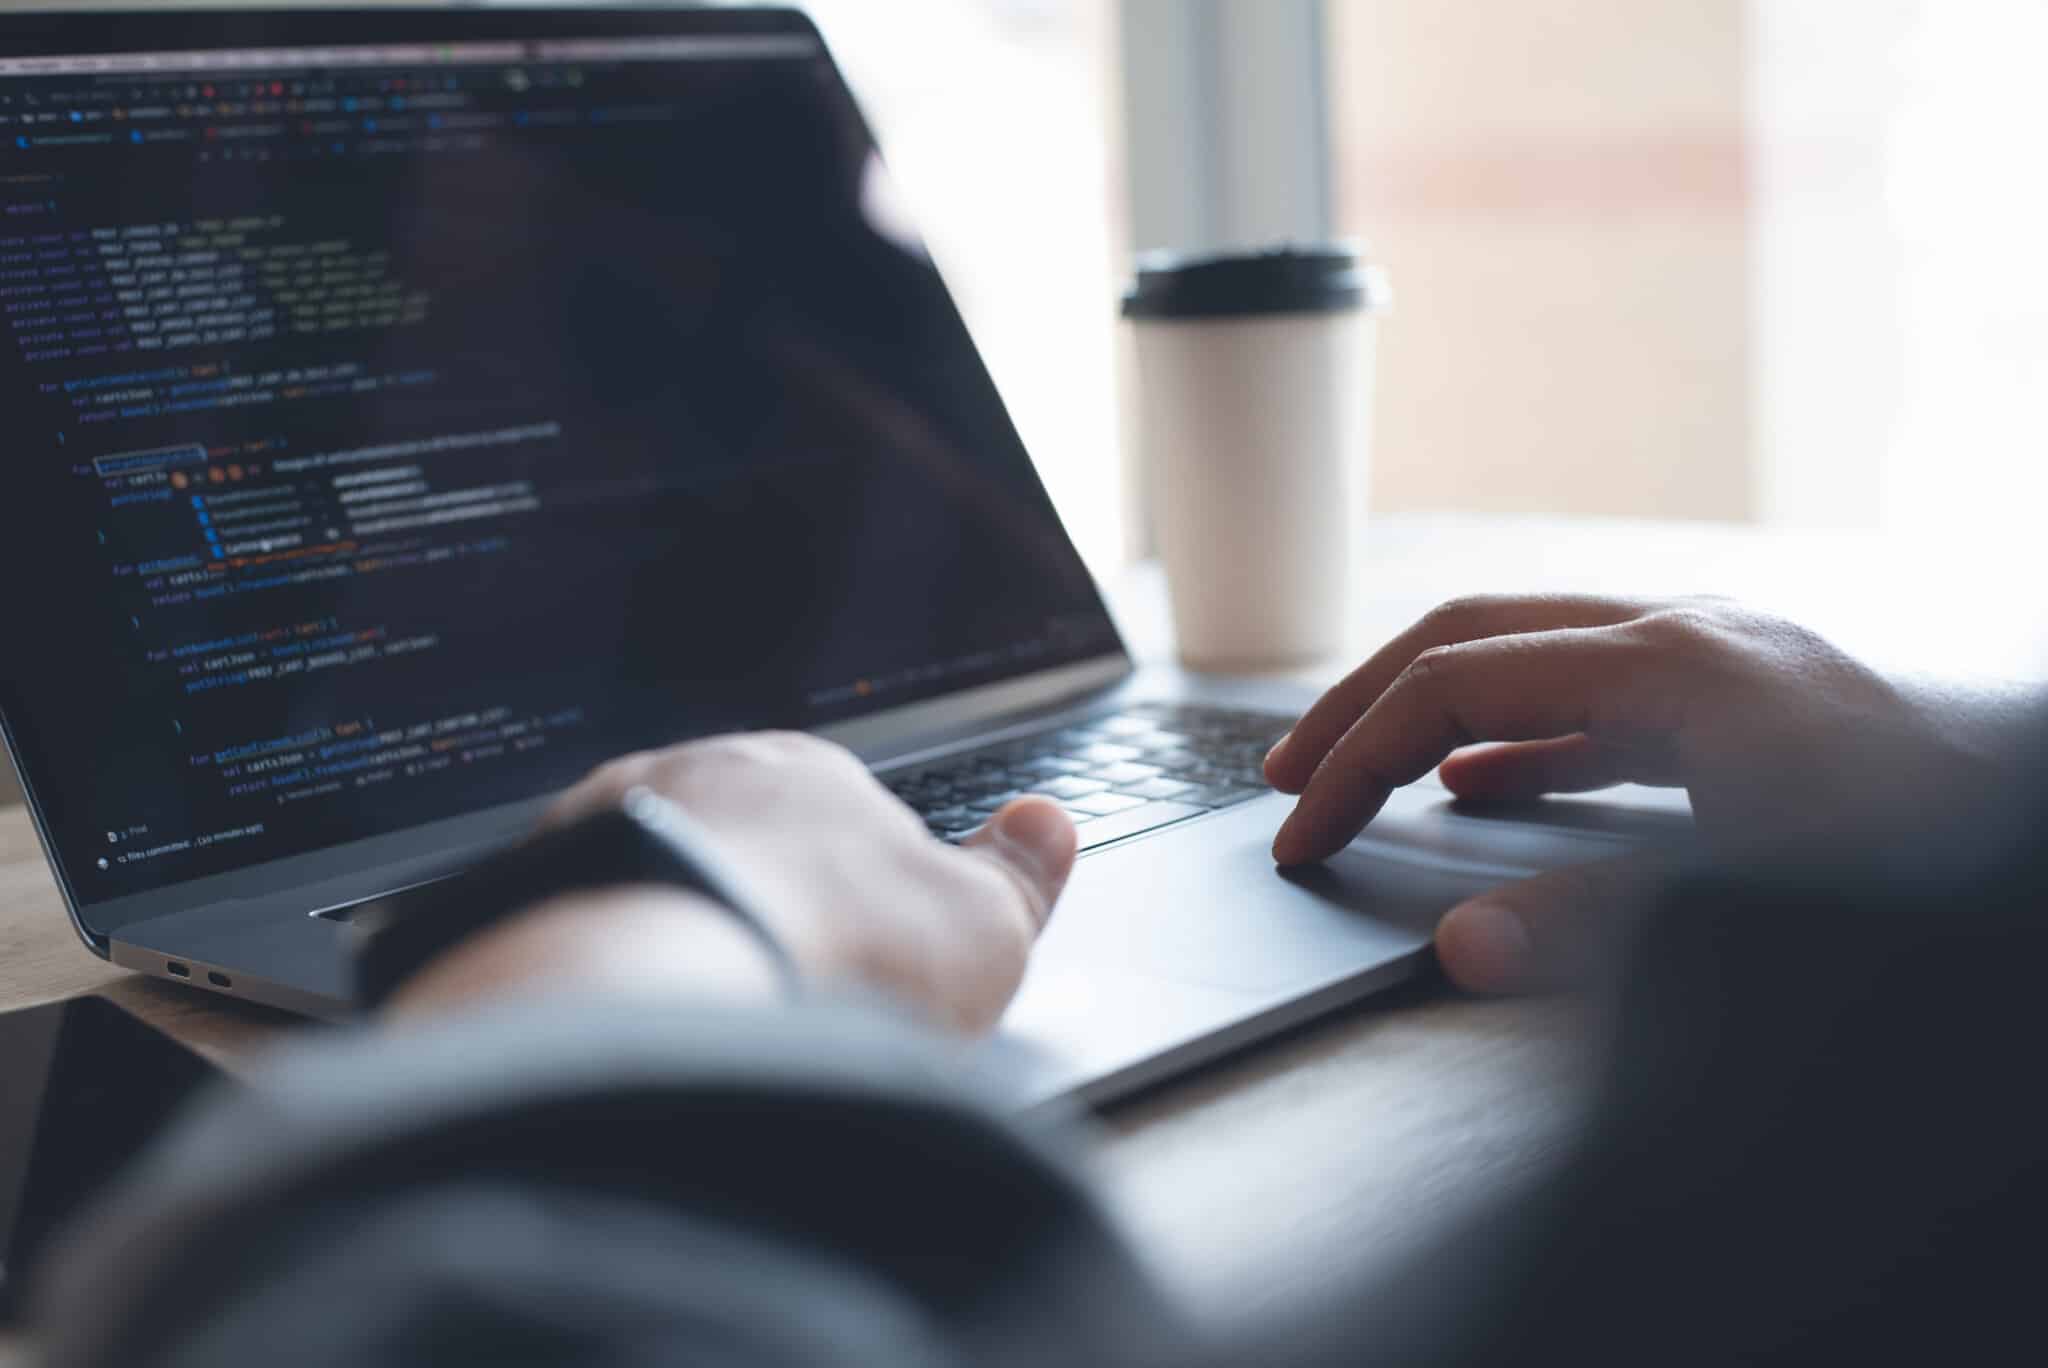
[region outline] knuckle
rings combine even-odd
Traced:
[[[1814,660],[1843,659],[1843,653],[1820,632],[1803,624],[1779,617],[1755,614],[1742,624],[1748,633],[1783,657],[1790,659]]]
[[[1029,926],[1035,927],[1043,923],[1049,910],[1041,893],[1027,876],[1004,858],[987,851],[975,851],[976,862],[983,871],[981,878],[982,891],[991,906],[1006,907],[1022,914]]]
[[[1704,606],[1688,602],[1659,610],[1640,619],[1636,626],[1638,635],[1659,649],[1697,652],[1718,643],[1726,627],[1716,612]]]
[[[1429,648],[1417,655],[1404,672],[1409,686],[1424,686],[1440,678],[1452,668],[1463,655],[1462,647],[1453,645],[1442,645]]]
[[[787,753],[800,754],[810,750],[824,751],[837,749],[815,737],[799,731],[772,729],[743,734],[764,747]]]
[[[1040,880],[993,844],[978,840],[957,847],[926,836],[918,823],[919,844],[941,873],[959,882],[962,896],[954,905],[1002,913],[1006,919],[1021,918],[1032,931],[1044,924],[1051,912],[1051,891],[1041,886]]]
[[[701,739],[677,748],[672,754],[685,759],[716,759],[747,763],[769,763],[780,750],[774,733],[740,733]]]
[[[649,766],[650,757],[640,752],[618,757],[599,765],[578,787],[599,795],[615,796],[623,793],[639,780]]]
[[[802,762],[814,752],[822,754],[834,749],[801,733],[769,731],[734,734],[691,742],[673,752],[677,759],[688,762],[713,761],[730,765],[763,768],[774,768]]]
[[[1443,634],[1455,634],[1468,627],[1496,615],[1507,601],[1504,596],[1493,594],[1468,594],[1446,600],[1430,611],[1423,621]]]
[[[919,822],[915,832],[904,830],[894,839],[885,838],[869,846],[870,854],[879,854],[890,879],[888,887],[909,890],[944,889],[953,863],[946,859],[951,849],[928,834]]]
[[[1676,601],[1663,611],[1680,615],[1690,624],[1696,638],[1713,640],[1725,643],[1748,639],[1770,638],[1786,630],[1801,631],[1796,625],[1725,595],[1698,595]]]
[[[864,769],[850,751],[837,744],[809,734],[793,731],[774,731],[755,734],[760,740],[765,750],[786,763],[855,766]]]

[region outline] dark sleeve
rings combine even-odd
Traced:
[[[2048,1203],[2048,874],[2039,835],[2048,806],[2009,791],[1928,808],[1924,845],[1848,855],[1826,866],[1696,875],[1675,887],[1649,922],[1612,1000],[1605,1078],[1579,1143],[1558,1170],[1446,1238],[1426,1258],[1315,1320],[1261,1330],[1264,1362],[1712,1364],[1967,1363],[2041,1359],[2038,1286]]]
[[[998,1091],[961,1082],[961,1059],[872,1011],[819,1006],[763,1011],[536,1004],[412,1031],[346,1034],[278,1057],[247,1090],[208,1103],[100,1204],[57,1258],[38,1312],[51,1365],[402,1365],[435,1363],[796,1364],[1112,1363],[1177,1343],[1175,1323],[1053,1141],[1002,1116]]]

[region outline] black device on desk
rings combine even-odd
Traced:
[[[25,1279],[54,1231],[162,1130],[169,1118],[204,1084],[220,1076],[206,1061],[103,998],[88,997],[0,1014],[0,1319],[16,1315]]]

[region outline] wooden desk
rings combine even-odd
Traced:
[[[1229,1315],[1315,1293],[1367,1261],[1392,1256],[1466,1201],[1540,1162],[1558,1143],[1575,1100],[1578,1018],[1570,1002],[1473,1002],[1426,986],[1375,1002],[1111,1112],[1097,1147],[1111,1198],[1162,1275],[1203,1311]],[[1403,517],[1376,522],[1369,544],[1359,646],[1384,638],[1443,597],[1480,590],[1728,592],[1803,618],[1871,658],[1966,673],[2048,677],[2048,621],[2006,621],[2020,586],[2040,583],[2033,548],[1902,545],[1863,535],[1787,535],[1720,526],[1462,517]],[[101,990],[232,1068],[294,1027],[283,1015],[128,976],[89,956],[71,932],[24,815],[0,811],[0,1009]],[[1120,615],[1141,656],[1162,652],[1168,633],[1156,574],[1139,573],[1119,599]]]

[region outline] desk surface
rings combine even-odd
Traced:
[[[1097,1149],[1112,1199],[1161,1274],[1200,1308],[1222,1315],[1283,1304],[1407,1246],[1459,1206],[1540,1162],[1560,1141],[1574,1101],[1579,1015],[1569,1001],[1476,1002],[1423,986],[1366,1005],[1117,1109],[1106,1117]],[[1444,596],[1487,590],[1734,594],[1799,617],[1873,659],[1950,671],[2042,678],[2048,657],[2048,625],[2014,603],[2019,585],[2039,583],[2039,553],[2031,548],[1893,543],[1865,534],[1786,534],[1720,526],[1462,517],[1399,517],[1375,523],[1368,545],[1359,648],[1387,636]],[[282,1015],[130,976],[89,956],[71,932],[25,815],[0,810],[0,1010],[100,990],[223,1063],[243,1062],[295,1025]],[[1118,598],[1121,619],[1141,656],[1163,651],[1168,635],[1157,575],[1139,571]]]

